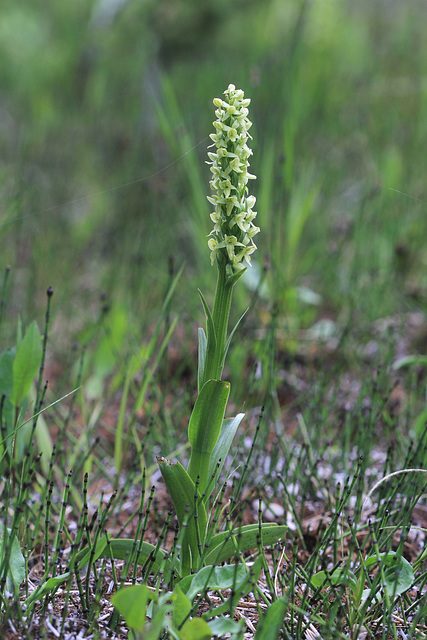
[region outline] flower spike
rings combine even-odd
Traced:
[[[253,210],[256,200],[253,195],[248,195],[247,181],[256,177],[249,173],[249,157],[253,154],[247,143],[250,138],[249,130],[253,123],[247,118],[250,99],[244,98],[244,92],[231,84],[224,93],[225,99],[217,98],[213,99],[217,119],[213,124],[216,132],[210,135],[216,152],[208,151],[209,163],[212,176],[210,183],[213,194],[207,199],[215,208],[211,215],[214,227],[209,236],[208,244],[211,251],[212,266],[216,260],[225,262],[227,271],[230,275],[243,269],[243,259],[250,265],[251,255],[257,248],[252,239],[260,230],[252,222],[257,214]]]

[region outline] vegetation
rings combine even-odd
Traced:
[[[424,162],[426,142],[426,3],[331,0],[238,0],[85,1],[9,0],[0,14],[0,245],[4,275],[0,298],[0,637],[10,638],[264,639],[423,638],[427,635],[426,475],[427,228]],[[217,123],[211,138],[214,97]]]

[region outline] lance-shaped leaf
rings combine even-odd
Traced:
[[[197,399],[189,422],[188,435],[191,446],[191,455],[188,470],[189,475],[195,483],[199,476],[199,486],[202,493],[206,488],[209,475],[210,461],[221,430],[230,389],[230,383],[217,380],[209,380],[204,385]]]
[[[203,503],[196,493],[196,485],[184,468],[179,462],[173,464],[165,458],[158,458],[159,467],[172,500],[175,508],[180,528],[185,527],[181,553],[182,575],[188,574],[191,568],[197,570],[198,560],[205,538],[207,523],[206,511]],[[191,551],[191,559],[188,552]]]
[[[237,282],[244,274],[247,270],[247,267],[244,268],[236,272],[231,276],[230,275],[227,279],[227,285],[231,287],[234,287]]]
[[[212,537],[209,543],[209,552],[204,559],[204,564],[219,564],[228,560],[234,556],[237,551],[244,553],[245,552],[258,547],[259,524],[247,525],[235,530],[222,532]],[[262,523],[261,528],[263,546],[269,546],[275,544],[284,538],[288,527],[274,523]]]

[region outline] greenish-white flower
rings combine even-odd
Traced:
[[[244,262],[251,264],[251,254],[257,249],[252,239],[260,230],[252,223],[257,214],[253,210],[256,200],[253,195],[248,195],[247,181],[256,177],[248,172],[250,158],[252,151],[247,144],[250,137],[249,130],[252,124],[248,118],[250,99],[245,98],[243,92],[231,84],[224,93],[225,99],[215,98],[213,102],[217,108],[215,114],[217,118],[213,124],[216,132],[210,135],[216,152],[208,152],[209,161],[212,177],[210,184],[213,194],[207,198],[214,207],[211,218],[215,225],[209,236],[208,244],[211,251],[211,261],[213,265],[216,260],[226,260],[228,271],[235,272],[244,268]]]

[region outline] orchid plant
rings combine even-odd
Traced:
[[[223,99],[215,99],[216,112],[215,131],[211,136],[214,150],[208,153],[212,173],[211,186],[213,194],[207,198],[214,207],[211,217],[214,227],[208,239],[212,264],[217,266],[218,276],[212,313],[204,297],[200,294],[206,317],[206,332],[199,328],[198,395],[189,421],[188,432],[191,454],[187,470],[179,461],[174,463],[162,457],[158,458],[158,464],[176,511],[180,533],[170,553],[161,547],[162,535],[157,545],[145,542],[139,529],[133,539],[111,539],[107,534],[91,541],[89,546],[79,551],[69,572],[49,578],[27,598],[26,607],[32,607],[42,597],[78,572],[86,568],[87,574],[97,558],[104,557],[125,560],[128,568],[133,563],[140,565],[144,574],[162,575],[166,586],[174,581],[187,610],[194,595],[206,588],[228,588],[230,579],[236,597],[249,591],[258,578],[264,558],[260,555],[250,569],[243,563],[242,552],[274,544],[285,537],[287,527],[273,523],[257,523],[232,529],[228,521],[226,530],[217,531],[221,506],[218,500],[210,500],[236,432],[244,417],[242,413],[232,418],[224,418],[231,385],[222,379],[224,364],[231,340],[243,316],[228,334],[228,327],[233,288],[245,271],[256,248],[253,238],[260,230],[252,223],[256,216],[254,196],[248,194],[248,180],[255,178],[248,171],[251,151],[248,146],[250,123],[248,116],[249,100],[230,83]],[[216,616],[230,610],[232,604],[226,602],[214,611]],[[217,567],[236,556],[240,559],[236,565]]]
[[[247,144],[251,138],[249,131],[252,124],[248,117],[250,100],[244,96],[244,92],[230,83],[224,99],[214,98],[216,120],[214,124],[215,132],[209,135],[213,142],[208,153],[212,177],[210,184],[213,193],[207,198],[214,208],[211,216],[214,226],[209,236],[208,245],[211,251],[211,263],[218,268],[217,283],[212,311],[199,291],[206,316],[206,332],[199,328],[198,383],[198,396],[189,422],[188,431],[191,454],[187,470],[180,462],[172,463],[163,457],[158,459],[160,469],[174,505],[182,535],[179,563],[181,576],[185,576],[209,563],[217,563],[228,559],[237,552],[236,540],[237,532],[215,533],[212,516],[209,512],[209,502],[219,474],[226,459],[235,434],[244,416],[242,412],[233,418],[224,418],[230,390],[230,383],[222,380],[223,368],[230,343],[243,315],[228,335],[228,328],[233,288],[251,263],[251,255],[256,249],[253,239],[260,229],[253,222],[257,214],[254,210],[256,198],[249,194],[248,182],[256,177],[249,172],[249,159],[253,152]],[[239,530],[238,552],[257,546],[258,524]],[[266,545],[277,541],[284,536],[286,527],[268,524],[262,526]],[[223,542],[231,536],[235,542],[225,546]]]

